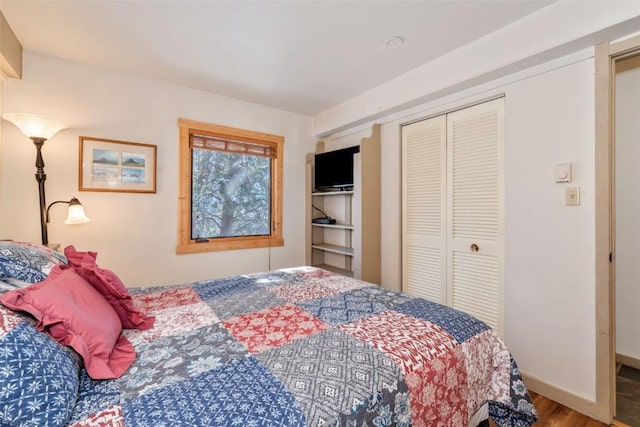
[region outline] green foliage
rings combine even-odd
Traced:
[[[239,154],[233,154],[201,149],[192,149],[192,238],[204,238],[259,235],[270,235],[271,180],[271,159],[264,157]]]

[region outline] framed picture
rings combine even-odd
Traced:
[[[79,191],[102,191],[117,192],[150,193],[156,193],[156,149],[155,145],[79,136]]]

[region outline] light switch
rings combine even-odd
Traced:
[[[565,206],[579,206],[580,204],[580,187],[566,187],[565,190]]]
[[[557,164],[555,170],[555,183],[567,183],[572,181],[572,167],[571,163],[565,163],[563,164]]]

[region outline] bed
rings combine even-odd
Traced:
[[[43,314],[43,307],[8,307],[60,285],[51,299],[85,286],[69,280],[90,267],[42,248],[31,245],[27,254],[11,255],[0,245],[0,412],[0,425],[144,426],[473,426],[489,417],[499,426],[531,426],[538,417],[512,356],[496,333],[477,319],[448,307],[313,267],[300,267],[169,286],[112,291],[97,288],[90,277],[86,280],[114,309],[121,323],[109,361],[102,364],[83,352],[93,343],[76,343],[83,330],[58,332],[61,323],[80,328],[79,322]],[[30,281],[7,265],[13,262],[29,263],[40,256]],[[101,321],[89,327],[88,342],[98,330],[110,322]],[[106,307],[94,309],[91,298],[75,303],[90,304],[89,319]],[[94,273],[110,274],[112,286],[118,276],[96,266]],[[117,350],[120,342],[126,342],[135,353]]]

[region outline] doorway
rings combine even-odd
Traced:
[[[637,191],[637,184],[640,180],[640,119],[636,101],[640,98],[640,56],[636,55],[617,60],[614,65],[613,103],[613,179],[614,183],[613,196],[613,234],[615,261],[612,265],[615,291],[615,362],[616,420],[631,426],[640,426],[640,223],[640,195]]]
[[[596,261],[596,403],[594,409],[599,419],[610,422],[617,418],[616,379],[622,368],[630,360],[619,357],[620,363],[616,359],[617,353],[616,321],[617,315],[616,293],[617,274],[625,276],[624,266],[619,272],[617,268],[618,255],[617,250],[625,246],[624,237],[620,243],[620,247],[616,244],[617,228],[625,223],[616,224],[616,190],[621,192],[620,197],[623,201],[624,187],[618,188],[616,184],[616,175],[620,181],[628,179],[617,173],[615,164],[616,156],[616,66],[623,61],[640,55],[640,36],[635,36],[621,41],[597,45],[595,51],[595,105],[596,141],[595,148],[596,204],[595,233],[596,249],[595,253]],[[628,262],[621,253],[623,265]],[[623,172],[624,167],[621,163],[619,173]],[[621,204],[620,209],[626,209]]]

